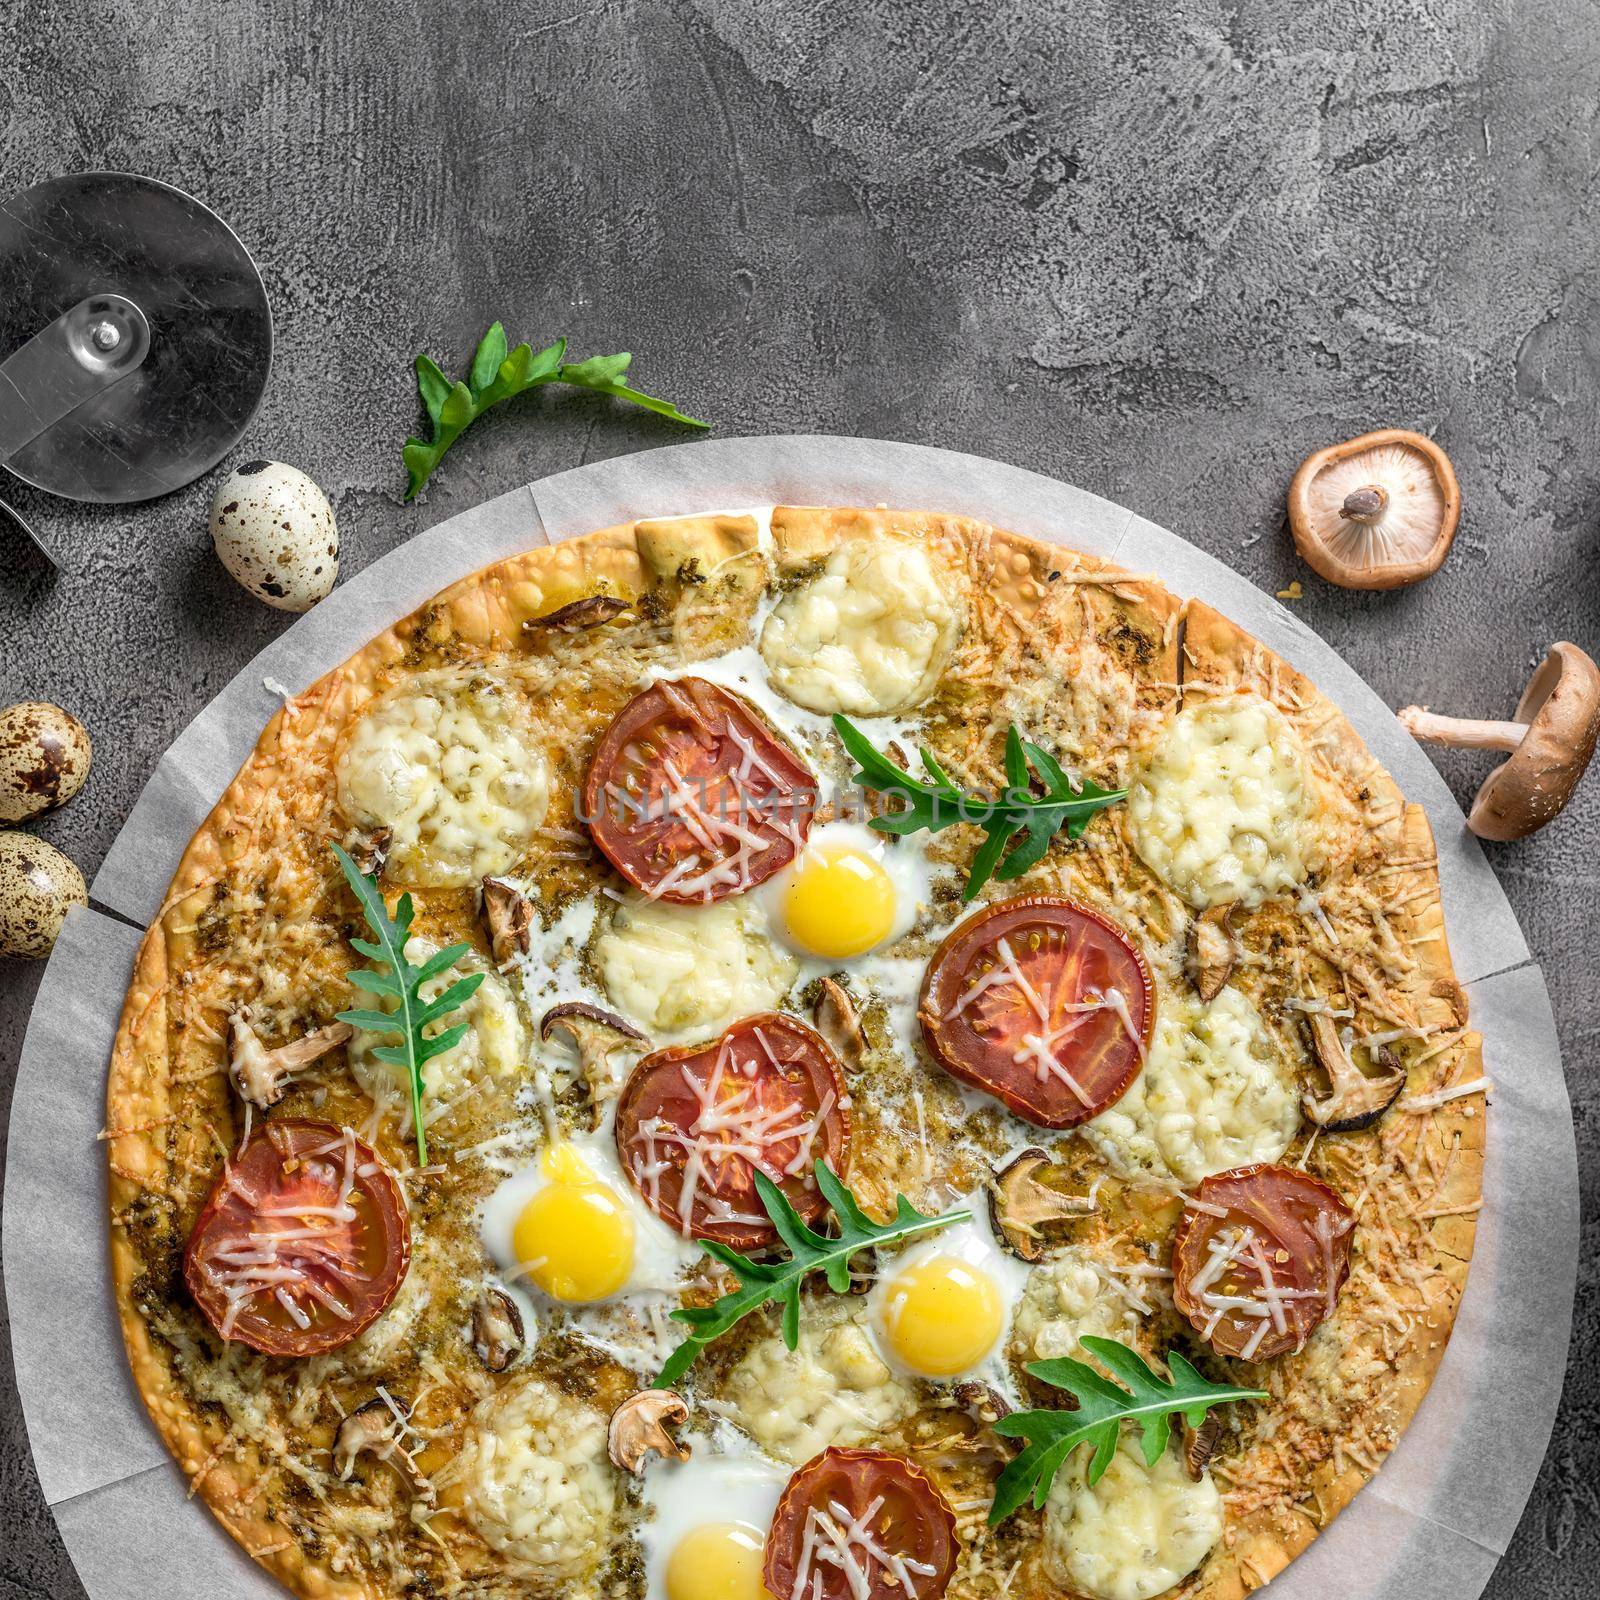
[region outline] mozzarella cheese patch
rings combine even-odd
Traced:
[[[1200,908],[1236,901],[1248,907],[1302,882],[1307,872],[1309,796],[1305,762],[1298,736],[1277,708],[1251,694],[1221,699],[1199,699],[1170,720],[1132,781],[1125,810],[1130,842],[1154,872],[1191,905]]]
[[[1248,1163],[1277,1160],[1290,1144],[1302,1120],[1293,1066],[1282,1058],[1250,1000],[1229,985],[1208,1006],[1191,995],[1163,993],[1146,1066],[1123,1097],[1081,1130],[1108,1162],[1123,1175],[1169,1177],[1183,1184]]]
[[[1086,1334],[1133,1344],[1139,1329],[1139,1317],[1127,1297],[1116,1290],[1106,1269],[1097,1266],[1085,1250],[1071,1245],[1050,1262],[1031,1271],[1013,1319],[1012,1348],[1023,1362],[1070,1357],[1085,1359],[1078,1343]]]
[[[432,1034],[466,1021],[467,1032],[457,1044],[424,1064],[424,1116],[429,1121],[484,1079],[507,1083],[526,1071],[531,1040],[510,988],[479,956],[468,954],[447,971],[424,983],[420,992],[424,1001],[431,1000],[456,980],[473,972],[484,972],[483,982],[463,1006],[427,1029]],[[377,1045],[395,1043],[394,1037],[357,1031],[348,1046],[351,1072],[362,1089],[378,1103],[400,1102],[409,1133],[410,1111],[410,1081],[405,1067],[382,1062],[372,1053]],[[406,957],[419,966],[438,948],[426,939],[414,938],[407,942]],[[396,1009],[396,1003],[373,996],[371,1003],[388,1012]]]
[[[637,897],[615,905],[593,948],[593,961],[610,1003],[658,1043],[710,1038],[740,1017],[775,1009],[796,978],[799,963],[752,925],[746,907],[735,898],[704,906],[679,906]]]
[[[797,1467],[829,1446],[855,1447],[874,1443],[883,1432],[914,1411],[917,1398],[878,1355],[864,1322],[868,1309],[858,1302],[836,1300],[807,1306],[796,1349],[790,1352],[776,1335],[757,1341],[730,1373],[725,1392],[734,1409],[734,1419],[769,1456]]]
[[[885,537],[851,540],[834,550],[820,574],[787,594],[772,611],[761,633],[760,650],[772,682],[793,701],[816,712],[879,715],[906,710],[929,697],[953,652],[960,630],[960,612],[940,585],[925,549],[907,540]]]
[[[616,1478],[607,1459],[607,1418],[570,1394],[561,1393],[537,1378],[529,1377],[482,1402],[474,1412],[452,1476],[460,1475],[463,1515],[493,1549],[552,1578],[579,1579],[594,1569],[608,1544],[617,1508]]]
[[[432,887],[465,887],[510,868],[522,858],[547,808],[549,775],[543,756],[528,747],[509,700],[492,689],[464,683],[450,673],[421,675],[402,690],[380,697],[345,737],[335,764],[339,806],[348,819],[364,827],[388,827],[393,835],[385,875],[394,882]]]
[[[1090,1488],[1086,1480],[1090,1451],[1077,1450],[1056,1477],[1046,1505],[1044,1528],[1045,1563],[1050,1576],[1060,1588],[1097,1600],[1152,1600],[1196,1569],[1222,1536],[1223,1522],[1220,1493],[1208,1473],[1198,1484],[1190,1479],[1175,1449],[1169,1447],[1152,1469],[1145,1466],[1133,1433],[1124,1428],[1119,1447],[1101,1480]]]

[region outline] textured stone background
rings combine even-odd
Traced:
[[[229,218],[260,261],[277,316],[277,363],[266,403],[239,452],[295,462],[329,490],[352,572],[412,533],[504,488],[581,461],[678,440],[671,425],[549,390],[486,422],[456,450],[420,505],[402,507],[399,444],[417,420],[407,365],[424,347],[455,367],[496,315],[516,337],[568,335],[578,355],[631,347],[640,376],[728,433],[811,430],[899,437],[990,454],[1076,481],[1184,534],[1272,590],[1302,578],[1300,610],[1392,702],[1503,716],[1551,638],[1600,647],[1600,587],[1596,584],[1600,14],[1582,0],[995,0],[969,9],[950,0],[683,0],[650,6],[246,0],[4,0],[0,19],[0,182],[8,188],[81,167],[137,169],[187,187]],[[98,760],[84,796],[41,828],[92,873],[160,751],[284,620],[237,590],[211,556],[203,521],[213,479],[151,506],[96,512],[18,492],[18,504],[74,546],[81,570],[55,577],[0,530],[0,696],[59,699],[94,731]],[[1595,1207],[1600,1195],[1600,1029],[1593,1020],[1600,777],[1555,827],[1492,856],[1553,990],[1583,1155],[1587,1244],[1565,1408],[1530,1508],[1490,1591],[1501,1599],[1593,1595],[1600,1545]],[[1383,597],[1337,592],[1300,570],[1282,525],[1282,493],[1299,458],[1330,440],[1391,423],[1434,432],[1458,464],[1467,512],[1448,568],[1419,590]],[[35,1485],[13,1396],[0,1397],[0,1598],[80,1595]],[[0,1098],[6,1098],[38,970],[0,962]],[[1441,762],[1465,804],[1486,764],[1465,756]]]

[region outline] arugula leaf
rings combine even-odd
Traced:
[[[919,752],[928,781],[918,780],[872,746],[864,734],[840,714],[833,715],[833,725],[845,749],[858,766],[850,781],[903,802],[905,808],[870,820],[872,828],[901,836],[922,830],[937,832],[961,821],[983,827],[987,836],[974,857],[962,898],[968,902],[991,877],[1001,882],[1015,880],[1043,858],[1054,836],[1063,830],[1071,841],[1080,838],[1094,813],[1125,798],[1126,790],[1106,790],[1086,780],[1075,790],[1052,754],[1022,736],[1014,724],[1007,734],[1005,757],[1007,786],[998,799],[957,786],[926,747]],[[1018,833],[1022,835],[1006,855],[1007,847]]]
[[[1086,1477],[1091,1486],[1101,1478],[1116,1453],[1122,1421],[1134,1421],[1141,1427],[1143,1459],[1153,1467],[1169,1444],[1172,1414],[1180,1413],[1191,1426],[1198,1426],[1211,1407],[1235,1401],[1266,1398],[1266,1392],[1210,1383],[1176,1350],[1168,1352],[1171,1380],[1160,1378],[1135,1351],[1118,1341],[1087,1335],[1080,1341],[1126,1388],[1071,1357],[1032,1363],[1026,1369],[1037,1378],[1076,1397],[1076,1409],[1044,1409],[1013,1413],[995,1422],[996,1432],[1028,1441],[1025,1449],[1000,1473],[988,1519],[991,1526],[999,1524],[1030,1499],[1036,1509],[1043,1509],[1056,1472],[1077,1446],[1087,1442],[1095,1450]]]
[[[526,342],[510,349],[502,323],[495,322],[477,346],[466,381],[451,382],[429,356],[419,353],[414,364],[419,394],[432,426],[432,439],[408,438],[402,454],[409,478],[404,500],[412,501],[460,434],[488,409],[512,397],[548,383],[559,382],[602,392],[696,429],[711,425],[682,413],[672,404],[621,382],[633,359],[630,352],[598,356],[571,365],[563,362],[567,342],[562,339],[536,352]]]
[[[815,1181],[839,1222],[838,1238],[815,1233],[801,1218],[781,1189],[762,1173],[755,1173],[756,1187],[765,1210],[790,1254],[787,1260],[759,1263],[716,1241],[701,1240],[705,1250],[733,1272],[742,1286],[707,1307],[685,1307],[670,1314],[695,1331],[669,1355],[652,1387],[669,1387],[689,1369],[702,1349],[760,1306],[777,1300],[782,1303],[781,1333],[789,1350],[796,1347],[799,1333],[802,1281],[820,1270],[834,1293],[849,1291],[849,1259],[863,1249],[915,1236],[971,1217],[970,1209],[960,1208],[938,1215],[920,1214],[903,1195],[897,1195],[895,1215],[885,1224],[874,1222],[824,1160],[815,1166]]]
[[[391,920],[375,875],[364,874],[344,849],[335,843],[331,846],[375,940],[351,939],[352,948],[381,966],[377,971],[358,969],[348,975],[355,988],[396,1002],[394,1010],[354,1008],[338,1014],[338,1020],[368,1032],[399,1035],[401,1044],[376,1046],[372,1054],[383,1063],[408,1068],[419,1165],[428,1163],[422,1108],[424,1064],[453,1047],[465,1036],[469,1024],[461,1022],[430,1035],[423,1031],[459,1008],[479,988],[486,974],[479,972],[457,979],[431,1000],[423,1000],[421,986],[449,971],[471,946],[464,942],[436,951],[420,966],[411,965],[404,952],[415,912],[410,894],[402,894]]]

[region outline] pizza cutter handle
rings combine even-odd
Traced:
[[[57,318],[0,364],[0,464],[7,460],[72,411],[137,370],[149,354],[151,338],[147,317],[131,299],[114,292],[87,297]]]

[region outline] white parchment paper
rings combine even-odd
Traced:
[[[105,1069],[120,1011],[111,992],[127,986],[141,933],[82,907],[69,913],[39,992],[19,1064],[8,1135],[3,1222],[3,1272],[22,1404],[44,1496],[51,1505],[163,1460],[167,1452],[146,1417],[124,1357],[108,1273],[106,1163],[95,1136],[101,1127]]]
[[[1307,674],[1340,706],[1408,796],[1426,807],[1438,839],[1449,938],[1496,1085],[1483,1210],[1468,1289],[1443,1366],[1407,1437],[1350,1509],[1272,1587],[1283,1600],[1473,1600],[1509,1542],[1550,1437],[1565,1362],[1577,1260],[1577,1175],[1572,1123],[1547,994],[1504,897],[1435,769],[1362,680],[1298,619],[1213,558],[1121,507],[1015,467],[943,451],[874,441],[792,437],[698,443],[579,468],[501,497],[422,534],[348,582],[259,655],[190,726],[161,761],[92,888],[96,902],[141,925],[154,916],[182,850],[252,747],[277,698],[264,678],[298,691],[453,579],[519,550],[626,519],[776,502],[887,504],[964,513],[1109,557],[1214,604]],[[105,1275],[102,1103],[105,1063],[138,933],[113,916],[75,912],[49,962],[20,1061],[10,1135],[4,1217],[4,1268],[19,1386],[43,1489],[92,1600],[159,1591],[169,1600],[282,1595],[189,1498],[129,1383]]]

